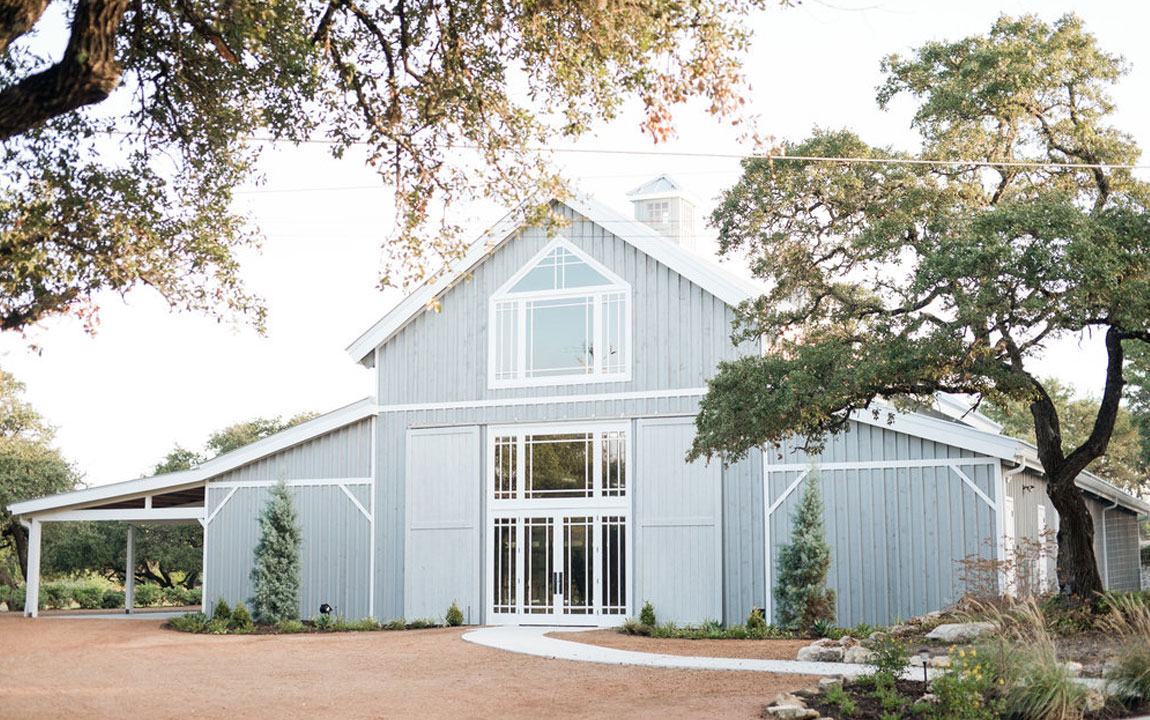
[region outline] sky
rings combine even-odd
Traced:
[[[248,213],[266,236],[262,252],[241,255],[247,288],[263,297],[269,312],[266,335],[198,315],[174,312],[150,289],[99,298],[102,319],[94,336],[73,319],[50,320],[26,335],[0,334],[0,365],[27,385],[26,399],[57,428],[57,444],[91,486],[143,476],[176,444],[199,450],[212,430],[255,417],[289,416],[304,411],[326,412],[372,394],[371,374],[343,350],[403,297],[400,292],[378,290],[382,244],[389,233],[393,208],[388,190],[355,156],[334,161],[323,146],[268,146],[260,162],[266,183],[237,191],[237,209]],[[1101,0],[1082,2],[855,0],[807,0],[792,8],[770,7],[754,18],[755,35],[746,66],[751,88],[746,104],[763,132],[780,139],[804,139],[814,127],[851,129],[871,144],[915,149],[909,101],[879,111],[874,97],[882,78],[879,65],[885,54],[906,52],[923,43],[985,33],[999,14],[1035,13],[1048,22],[1075,11],[1107,51],[1124,55],[1132,69],[1112,92],[1118,108],[1113,122],[1150,148],[1150,45],[1144,35],[1150,4]],[[738,179],[738,159],[718,156],[746,153],[737,129],[719,124],[693,104],[677,115],[678,139],[657,145],[639,130],[640,115],[633,109],[554,158],[582,190],[629,214],[625,192],[660,173],[670,173],[701,201],[701,213],[708,214],[720,192]],[[1099,393],[1105,360],[1098,338],[1085,338],[1052,345],[1039,367],[1040,374],[1057,376],[1085,393]],[[475,236],[499,219],[502,208],[473,208]],[[699,250],[713,253],[713,232],[706,230]],[[746,274],[738,261],[728,261],[731,271]]]

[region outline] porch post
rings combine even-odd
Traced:
[[[134,577],[135,557],[135,535],[136,529],[134,525],[129,525],[127,533],[126,554],[125,597],[125,609],[126,613],[131,614],[134,608],[134,589],[135,581]]]
[[[27,525],[29,532],[29,538],[27,556],[26,596],[25,597],[24,616],[33,618],[38,616],[39,590],[40,584],[41,548],[41,533],[42,523],[33,517]]]

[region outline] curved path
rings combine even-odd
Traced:
[[[471,631],[462,636],[465,641],[511,652],[548,658],[605,664],[685,669],[749,671],[788,674],[857,676],[870,671],[867,666],[856,664],[759,659],[687,656],[628,651],[547,637],[548,633],[582,631],[566,628],[510,626],[494,626]]]

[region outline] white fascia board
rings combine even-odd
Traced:
[[[131,480],[72,491],[14,503],[7,507],[13,515],[26,516],[66,507],[95,504],[142,495],[196,486],[203,482],[196,469]]]
[[[881,428],[885,428],[937,442],[969,450],[984,455],[1001,459],[1012,459],[1019,453],[1019,440],[974,428],[955,422],[897,410],[892,406],[876,403],[878,418],[873,417],[872,410],[855,410],[851,416],[852,420]],[[889,414],[893,414],[893,420],[888,422]]]
[[[707,258],[678,246],[643,223],[632,219],[585,194],[575,193],[566,199],[555,199],[634,247],[732,306],[763,294],[764,290],[753,282],[734,275]],[[346,349],[357,362],[362,362],[416,316],[427,309],[432,301],[461,277],[496,251],[499,245],[521,226],[522,206],[507,215],[494,228],[475,241],[461,260],[434,280],[421,286],[397,305]]]
[[[935,398],[939,411],[960,422],[981,430],[999,433],[1003,428],[1002,424],[995,421],[979,411],[960,397],[951,393],[944,393],[940,392],[935,394]]]
[[[108,502],[172,491],[205,484],[210,478],[357,421],[376,415],[378,408],[373,398],[366,398],[215,458],[189,470],[98,486],[10,504],[9,509],[13,515],[28,516],[61,509],[104,504]]]

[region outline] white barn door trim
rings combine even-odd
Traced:
[[[441,618],[452,602],[457,603],[469,623],[478,622],[481,610],[482,532],[481,498],[482,484],[480,430],[478,426],[408,429],[406,440],[404,614],[408,619]]]

